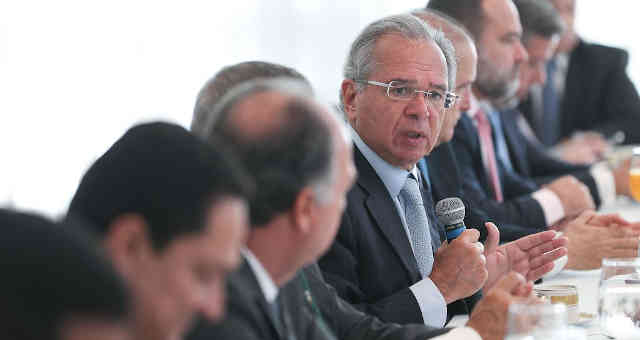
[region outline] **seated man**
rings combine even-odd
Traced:
[[[640,132],[637,128],[637,122],[640,117],[640,98],[634,85],[626,72],[628,61],[628,53],[621,49],[590,43],[581,38],[574,29],[576,0],[552,0],[551,2],[563,18],[566,28],[554,57],[547,65],[548,81],[545,85],[532,88],[530,100],[520,107],[542,143],[549,147],[556,145],[556,152],[563,159],[578,163],[589,163],[601,159],[602,153],[608,145],[607,139],[616,139],[619,134],[622,138],[617,141],[631,144],[640,142]]]
[[[397,15],[378,20],[367,26],[354,42],[346,62],[341,98],[355,147],[354,158],[359,177],[347,197],[347,205],[336,240],[329,251],[319,263],[328,282],[334,286],[342,297],[362,310],[377,316],[385,321],[403,323],[421,323],[441,327],[453,313],[468,313],[471,307],[462,300],[483,288],[490,288],[504,272],[494,262],[498,236],[496,227],[490,223],[486,250],[478,241],[478,230],[467,230],[446,246],[440,247],[444,239],[444,228],[434,216],[429,185],[415,164],[434,147],[440,129],[447,90],[453,87],[455,64],[449,41],[413,15]],[[550,264],[544,260],[529,262],[538,252],[532,248],[529,252],[519,252],[532,266],[526,269],[527,278],[537,275],[540,263],[548,270]],[[560,245],[548,242],[556,233],[551,232],[534,236],[536,244],[545,244],[549,251]],[[502,254],[520,246],[511,244],[497,250]],[[551,258],[565,252],[563,248],[548,254]],[[512,263],[515,259],[508,256],[500,263]]]
[[[88,236],[69,225],[55,224],[39,216],[0,209],[0,269],[3,273],[0,288],[0,338],[14,340],[50,339],[55,340],[122,340],[133,339],[130,329],[130,299],[123,281]]]
[[[131,287],[134,303],[134,328],[136,339],[179,339],[187,329],[196,313],[201,312],[212,320],[220,318],[223,312],[225,276],[240,263],[240,249],[246,234],[246,208],[247,185],[252,182],[243,175],[242,169],[234,164],[229,156],[221,152],[219,144],[207,145],[178,125],[162,123],[137,125],[129,130],[103,155],[86,172],[71,202],[68,215],[80,219],[97,232],[115,266]]]
[[[445,111],[444,119],[437,144],[433,151],[417,164],[422,173],[428,174],[430,181],[432,194],[435,202],[448,197],[459,197],[464,201],[466,214],[464,221],[466,226],[478,229],[481,233],[480,240],[485,240],[487,236],[487,231],[483,224],[489,221],[494,221],[478,206],[473,202],[465,199],[463,192],[463,179],[450,143],[453,136],[455,128],[462,113],[469,110],[470,102],[471,88],[476,78],[477,52],[472,38],[463,26],[454,19],[438,12],[426,10],[417,10],[412,13],[424,20],[429,24],[441,30],[452,43],[455,49],[458,68],[456,74],[455,93],[457,98],[453,106]],[[517,239],[533,233],[531,229],[516,225],[504,223],[499,224],[501,243]]]
[[[509,161],[506,147],[496,109],[497,103],[503,98],[511,96],[517,90],[518,72],[521,64],[527,60],[527,53],[520,41],[522,30],[516,6],[509,0],[486,0],[474,2],[462,0],[433,0],[428,3],[429,8],[442,11],[463,23],[474,36],[478,50],[478,77],[473,86],[470,108],[457,125],[452,143],[459,167],[463,173],[463,187],[465,198],[479,206],[497,222],[513,224],[525,227],[534,232],[557,223],[564,218],[570,218],[595,207],[593,200],[586,186],[571,176],[559,178],[541,188],[534,182],[515,173]],[[479,10],[483,15],[478,16]]]
[[[308,86],[292,86],[288,82],[258,80],[241,85],[224,97],[218,105],[214,105],[215,92],[227,86],[226,77],[218,74],[201,91],[196,108],[196,116],[210,114],[206,121],[214,126],[193,125],[194,130],[204,138],[221,136],[232,144],[256,179],[259,194],[251,203],[252,226],[248,242],[247,261],[240,270],[232,276],[228,318],[219,325],[201,324],[189,339],[332,339],[335,335],[341,339],[420,339],[429,338],[448,331],[417,325],[400,327],[394,324],[384,324],[372,317],[357,311],[338,297],[333,289],[326,284],[313,261],[328,248],[335,234],[347,191],[355,176],[348,139],[336,118],[309,98]],[[511,275],[478,306],[498,311],[499,316],[512,295],[526,295],[527,288],[518,277]],[[501,322],[489,324],[473,316],[469,324],[481,333],[502,332]],[[245,63],[224,69],[221,73],[245,72],[257,63]],[[460,329],[449,335],[471,334],[469,329]],[[299,271],[305,264],[310,266]]]
[[[457,166],[454,154],[447,146],[462,111],[468,110],[470,105],[469,101],[470,89],[476,78],[476,67],[477,57],[475,51],[475,45],[469,35],[451,19],[430,11],[417,11],[413,13],[442,30],[450,38],[456,49],[458,64],[456,90],[458,97],[454,107],[446,112],[439,140],[440,145],[427,157],[429,165],[429,175],[437,179],[447,178],[446,181],[431,180],[435,198],[436,190],[458,188],[457,192],[448,195],[464,197],[460,176],[456,170]],[[566,268],[577,269],[592,269],[599,268],[603,257],[633,257],[637,254],[638,244],[635,240],[639,234],[629,227],[629,223],[613,215],[598,216],[591,212],[586,214],[581,218],[569,222],[564,234],[570,239],[567,247],[569,256]],[[529,21],[524,16],[544,3],[537,0],[521,0],[516,2],[524,23],[524,32],[531,31]],[[515,238],[532,232],[523,227],[500,224],[501,239]],[[530,74],[536,72],[535,62],[524,63],[520,73],[520,89],[532,79],[541,78]],[[509,146],[512,146],[510,137],[521,136],[515,122],[504,119],[503,125]],[[491,220],[469,202],[472,211],[467,210],[467,216],[480,217],[482,221]],[[544,23],[554,19],[544,15],[533,21],[544,27],[554,27]],[[517,151],[517,156],[526,158],[528,149]],[[529,56],[534,59],[539,58],[539,52],[532,50]],[[517,168],[518,162],[514,162],[514,168]],[[527,36],[525,32],[525,44],[527,44]],[[545,10],[538,9],[543,15]],[[469,222],[465,218],[465,223],[469,226]],[[611,228],[601,228],[606,225]]]
[[[501,120],[507,146],[509,151],[508,155],[515,171],[524,177],[532,178],[539,184],[545,184],[560,176],[569,174],[573,175],[588,187],[597,205],[605,205],[611,202],[616,198],[616,194],[625,195],[630,195],[629,180],[629,163],[624,164],[611,171],[607,164],[602,163],[593,166],[575,165],[559,160],[549,154],[545,147],[534,139],[525,137],[528,125],[516,107],[519,101],[526,99],[532,86],[543,85],[546,81],[545,65],[551,57],[555,49],[562,30],[562,20],[548,1],[526,0],[514,1],[519,12],[523,27],[523,43],[529,55],[529,60],[521,65],[519,76],[519,87],[515,96],[507,99],[507,106],[514,106],[502,110],[497,118]]]

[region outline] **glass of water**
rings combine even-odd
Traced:
[[[612,258],[608,259],[603,259],[600,282],[599,293],[599,308],[600,324],[603,332],[607,335],[613,337],[618,340],[640,339],[640,258]]]
[[[567,309],[565,304],[550,304],[546,303],[530,304],[514,303],[509,306],[506,334],[506,340],[565,340],[569,338],[568,331]]]

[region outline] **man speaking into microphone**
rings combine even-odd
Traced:
[[[476,229],[466,230],[445,246],[445,229],[436,218],[427,176],[415,164],[431,151],[437,141],[444,114],[448,89],[454,89],[456,62],[450,42],[415,16],[406,14],[383,18],[367,26],[353,43],[346,61],[340,97],[354,143],[354,160],[359,177],[347,197],[347,205],[336,240],[327,254],[320,261],[326,280],[334,286],[342,297],[357,307],[386,321],[401,323],[423,323],[441,328],[452,315],[470,312],[473,302],[461,300],[488,286],[509,270],[517,270],[529,280],[536,278],[553,268],[552,261],[566,253],[566,239],[553,240],[555,231],[544,232],[497,248],[499,233],[493,224],[489,224],[486,249],[477,242],[480,234]]]

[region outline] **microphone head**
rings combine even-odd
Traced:
[[[435,206],[435,212],[437,216],[444,225],[452,225],[462,223],[464,219],[465,215],[465,207],[461,199],[457,197],[451,197],[440,200]]]

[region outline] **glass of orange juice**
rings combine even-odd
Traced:
[[[630,166],[630,184],[631,192],[633,197],[636,201],[640,201],[640,147],[633,148],[633,153]]]

